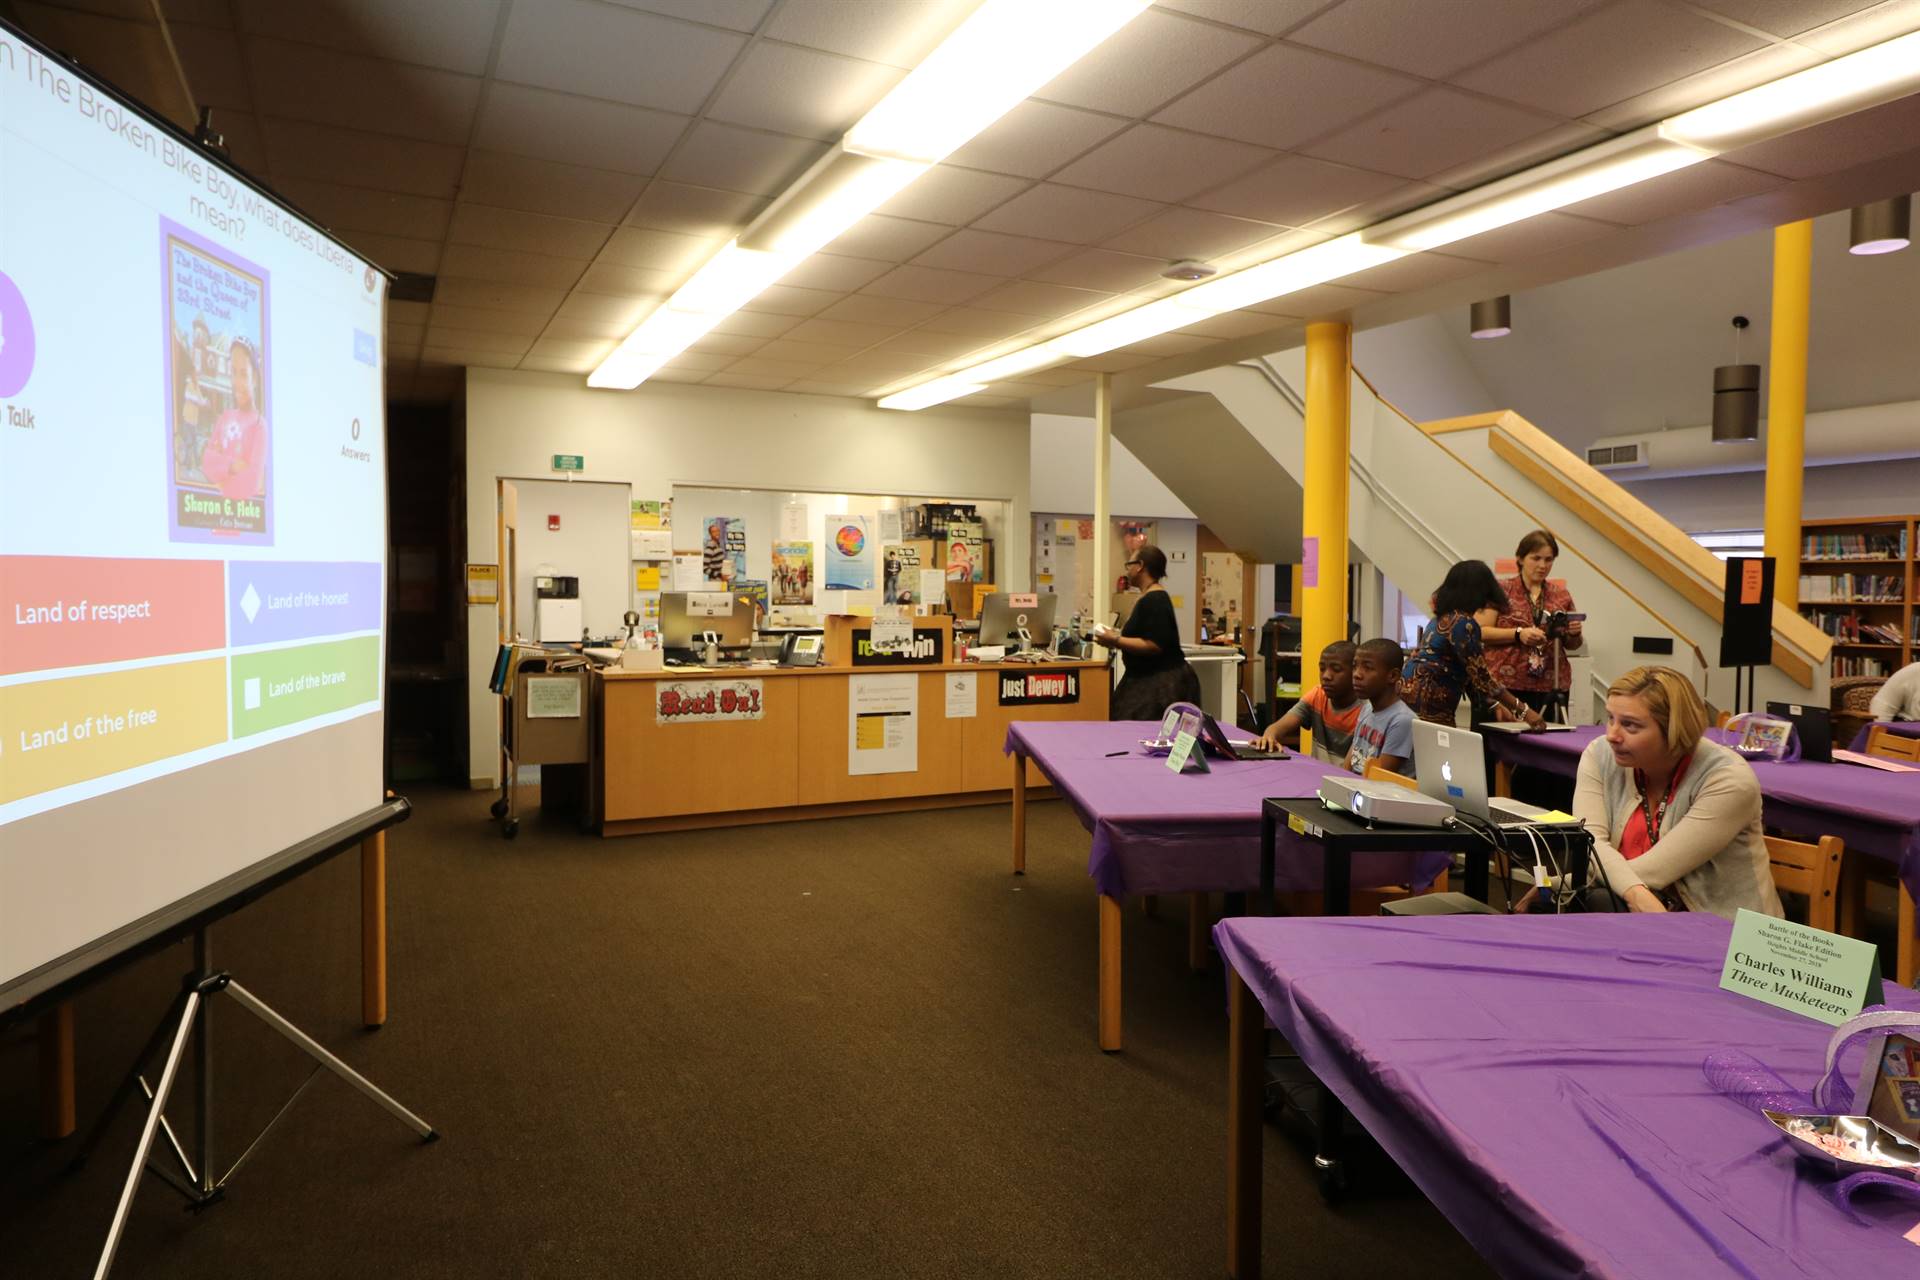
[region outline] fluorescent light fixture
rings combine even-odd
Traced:
[[[1052,343],[1042,344],[1018,350],[970,367],[963,371],[968,380],[985,383],[1003,380],[1072,358],[1072,354]]]
[[[797,262],[833,240],[925,172],[929,164],[855,154],[837,145],[758,217],[737,242],[744,248],[787,256]]]
[[[1048,344],[1074,358],[1090,357],[1193,324],[1205,317],[1200,313],[1178,306],[1175,298],[1170,297],[1143,305],[1056,337]]]
[[[957,375],[938,379],[909,388],[881,399],[877,402],[879,408],[895,410],[918,410],[983,390],[984,385]]]
[[[1920,89],[1920,32],[1913,32],[1671,117],[1657,126],[1663,137],[1689,145],[1719,151],[1729,151],[1900,98]]]
[[[1148,7],[1148,0],[987,0],[845,136],[849,151],[936,164],[1061,73]]]
[[[1405,257],[1408,250],[1369,241],[1359,233],[1353,233],[1259,264],[1184,291],[1169,299],[1184,309],[1212,316],[1276,298]]]
[[[1411,251],[1430,250],[1665,174],[1709,158],[1710,152],[1662,138],[1657,127],[1647,127],[1389,220],[1362,233],[1368,242]]]

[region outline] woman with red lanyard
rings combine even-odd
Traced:
[[[1633,911],[1694,910],[1732,918],[1740,907],[1777,917],[1784,914],[1772,879],[1761,826],[1762,797],[1753,769],[1736,752],[1704,738],[1707,708],[1686,676],[1668,667],[1638,667],[1616,680],[1607,691],[1607,732],[1584,750],[1578,770],[1573,811],[1592,835],[1600,870],[1614,893]]]
[[[1542,713],[1549,720],[1565,720],[1554,712],[1570,690],[1571,676],[1566,651],[1578,651],[1583,644],[1582,623],[1576,620],[1553,625],[1556,614],[1574,613],[1574,603],[1565,585],[1548,579],[1559,552],[1557,541],[1548,530],[1536,529],[1523,536],[1515,553],[1519,569],[1515,576],[1501,582],[1508,600],[1494,626],[1484,631],[1487,665],[1496,679],[1528,706]]]

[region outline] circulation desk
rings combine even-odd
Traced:
[[[1011,799],[1009,771],[1001,749],[1014,720],[1106,720],[1110,680],[1104,660],[1038,663],[942,663],[891,667],[835,665],[807,668],[670,668],[662,671],[597,673],[594,682],[598,729],[592,772],[594,815],[602,834],[611,836],[1002,802]],[[917,768],[910,772],[852,774],[848,765],[853,732],[848,705],[856,682],[872,676],[910,676],[916,683]],[[1060,694],[1061,701],[1030,700],[1003,688],[1003,679],[1061,677],[1033,695]],[[948,715],[949,680],[972,673],[971,715]],[[1041,787],[1047,780],[1029,765],[1028,784]],[[756,704],[742,711],[743,697]]]

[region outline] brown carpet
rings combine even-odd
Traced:
[[[487,795],[427,790],[390,841],[392,1019],[374,1034],[358,1028],[358,858],[342,857],[216,927],[213,953],[246,986],[432,1121],[446,1137],[430,1147],[331,1077],[318,1081],[236,1177],[226,1202],[195,1216],[158,1180],[144,1182],[115,1274],[133,1277],[1216,1277],[1224,1273],[1224,1003],[1221,976],[1186,973],[1184,903],[1126,916],[1126,1053],[1107,1057],[1094,1048],[1096,903],[1085,870],[1087,838],[1063,804],[1034,805],[1027,877],[1009,876],[1005,807],[607,841],[533,819],[508,843],[486,822]],[[1476,1277],[1487,1271],[1459,1236],[1391,1166],[1365,1165],[1353,1198],[1335,1210],[1319,1202],[1303,1146],[1270,1128],[1266,1164],[1266,1251],[1270,1275]],[[73,1144],[38,1145],[32,1039],[16,1027],[0,1044],[0,1273],[45,1278],[89,1275],[138,1131],[130,1109],[94,1161],[74,1177],[58,1174]],[[163,1010],[188,959],[183,945],[112,975],[78,1001],[83,1126]],[[223,1168],[306,1073],[301,1057],[231,1004],[214,1024]],[[190,1072],[171,1112],[184,1135],[193,1117]]]

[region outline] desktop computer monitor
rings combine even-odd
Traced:
[[[721,646],[728,649],[746,648],[752,644],[756,608],[751,603],[737,598],[726,590],[710,592],[663,592],[661,596],[660,619],[662,647],[668,650],[689,650],[700,646],[703,633],[710,631],[718,633]]]
[[[979,646],[1018,646],[1020,630],[1026,630],[1034,648],[1049,648],[1051,644],[1058,597],[1050,592],[1019,596],[1020,607],[1011,604],[1016,597],[1007,593],[996,592],[987,597],[981,612]]]

